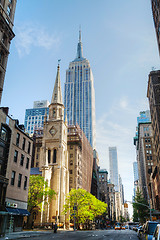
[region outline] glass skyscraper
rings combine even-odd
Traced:
[[[79,33],[79,40],[77,48],[77,57],[71,63],[70,61],[69,67],[66,71],[66,79],[64,93],[65,117],[67,113],[68,125],[74,125],[78,124],[85,134],[92,147],[95,148],[95,100],[94,83],[93,76],[89,61],[83,57],[83,49],[81,39],[81,30]]]
[[[31,109],[26,109],[25,116],[24,127],[25,125],[25,132],[26,132],[32,135],[36,129],[41,128],[43,128],[44,118],[44,117],[46,113],[48,117],[49,115],[49,101],[45,100],[41,100],[43,101],[34,101],[33,108]]]

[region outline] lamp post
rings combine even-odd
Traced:
[[[131,203],[131,204],[136,203],[136,204],[141,205],[147,207],[150,211],[150,221],[152,221],[152,216],[150,202],[149,203],[149,207],[148,205],[137,202],[125,201]]]

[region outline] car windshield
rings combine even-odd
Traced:
[[[153,235],[153,234],[158,223],[150,223],[149,226],[149,235]]]

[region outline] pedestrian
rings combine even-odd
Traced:
[[[54,233],[57,233],[57,227],[58,229],[57,223],[55,223],[54,228]]]

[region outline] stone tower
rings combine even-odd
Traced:
[[[40,158],[42,169],[42,175],[48,183],[48,184],[56,193],[56,197],[48,206],[44,206],[44,210],[41,215],[41,222],[51,222],[56,221],[60,223],[64,222],[64,225],[66,221],[64,213],[62,215],[63,207],[65,201],[65,197],[69,192],[69,181],[68,164],[67,141],[67,121],[64,122],[64,106],[62,100],[62,96],[60,80],[60,68],[58,64],[56,79],[52,96],[51,104],[49,106],[49,116],[48,120],[46,115],[45,117],[44,122],[44,128],[41,151],[40,153],[41,159]]]

